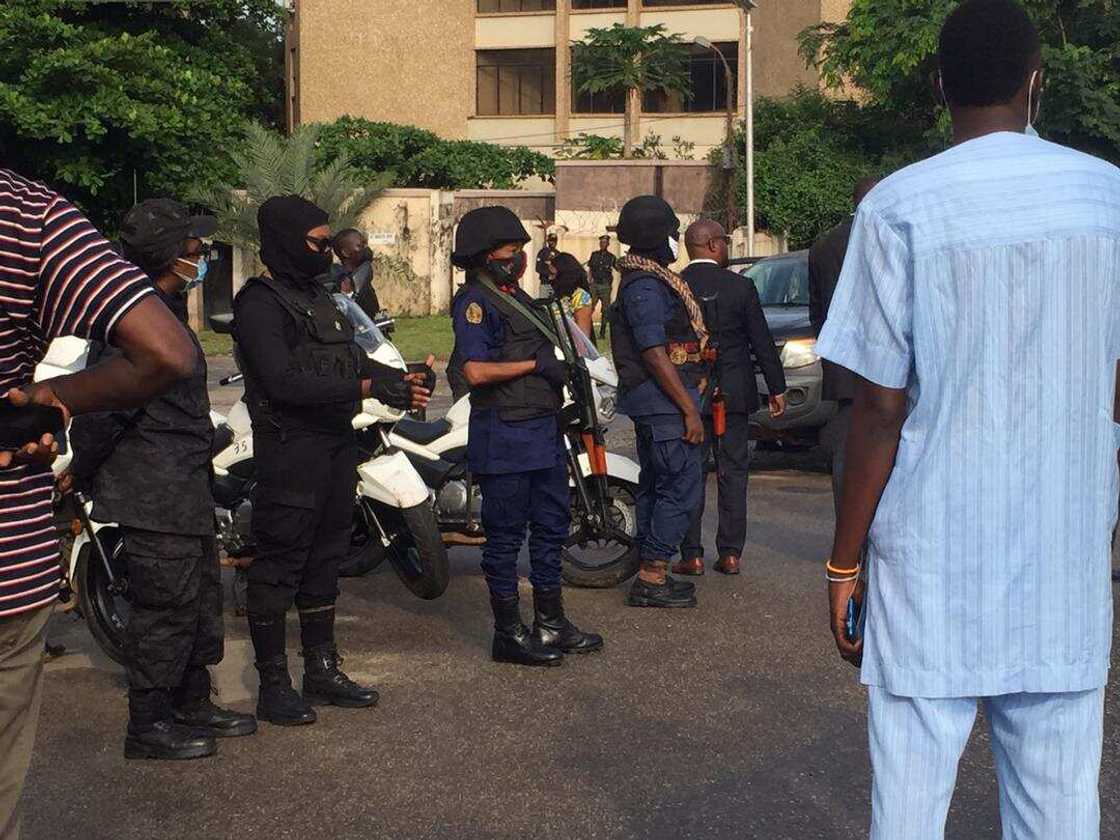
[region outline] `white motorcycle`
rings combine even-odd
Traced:
[[[406,413],[375,400],[366,398],[353,422],[365,461],[358,466],[351,551],[342,566],[352,574],[367,573],[388,557],[405,586],[421,599],[435,599],[444,593],[449,579],[448,559],[427,486],[404,454],[390,447],[388,432]],[[79,606],[97,642],[112,658],[122,662],[124,633],[128,614],[127,571],[118,525],[91,521],[90,501],[77,493],[74,513],[81,527],[76,529],[69,554],[68,585],[77,591]],[[252,434],[247,406],[241,399],[226,418],[212,412],[215,429],[213,465],[217,541],[221,551],[231,558],[251,557],[255,549],[251,536],[251,492],[255,483]],[[335,295],[336,304],[355,328],[355,340],[373,360],[403,370],[408,368],[405,361],[372,320],[346,296]],[[89,348],[80,340],[66,339],[53,343],[35,378],[44,379],[83,368]],[[71,457],[67,454],[56,463],[56,473],[66,468]],[[240,375],[223,380],[223,385],[241,380]]]
[[[607,451],[603,445],[603,430],[614,419],[618,378],[610,358],[600,355],[595,346],[558,308],[551,311],[560,357],[568,362],[573,375],[560,416],[569,460],[570,485],[572,492],[572,531],[561,556],[565,582],[579,587],[606,588],[615,586],[636,574],[639,561],[634,545],[637,524],[636,501],[640,469],[633,460]],[[404,418],[389,431],[388,442],[405,453],[435,495],[435,511],[446,542],[474,546],[486,540],[481,524],[481,494],[465,462],[471,406],[469,396],[464,396],[439,420],[427,423]]]

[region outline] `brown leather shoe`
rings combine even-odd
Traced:
[[[736,575],[740,574],[740,558],[735,555],[728,555],[720,558],[714,565],[715,570],[726,575]]]
[[[672,573],[684,576],[701,576],[705,574],[705,568],[703,558],[699,557],[688,559],[682,559],[672,566]]]

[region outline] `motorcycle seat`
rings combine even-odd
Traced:
[[[433,422],[422,422],[405,417],[396,424],[394,432],[407,440],[422,446],[429,445],[452,430],[452,424],[445,419],[441,419]]]

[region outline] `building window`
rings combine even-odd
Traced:
[[[528,12],[555,11],[555,0],[478,0],[477,7],[479,13],[505,13]]]
[[[673,6],[709,6],[726,5],[733,0],[642,0],[642,5],[646,7]]]
[[[572,113],[579,114],[618,114],[625,113],[626,107],[626,89],[621,89],[607,92],[579,94],[573,83],[572,98]]]
[[[602,9],[626,9],[628,5],[628,0],[571,0],[571,10]]]
[[[686,100],[678,94],[648,93],[643,97],[643,111],[649,113],[695,113],[718,112],[726,110],[729,94],[723,62],[709,49],[693,45],[691,49],[690,68],[693,95],[691,100]],[[733,83],[730,91],[731,107],[737,107],[738,42],[715,43],[730,65]]]
[[[486,50],[477,52],[476,94],[477,114],[481,116],[500,115],[554,115],[556,94],[555,54],[554,49],[525,49],[521,50]]]

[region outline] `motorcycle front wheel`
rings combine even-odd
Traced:
[[[77,592],[79,607],[93,638],[105,653],[118,664],[125,664],[125,636],[130,608],[127,598],[127,565],[118,531],[114,528],[102,528],[97,535],[110,561],[114,577],[126,585],[122,591],[114,591],[102,562],[93,546],[87,542],[82,548],[76,567]]]
[[[636,542],[627,544],[608,534],[586,534],[581,527],[578,495],[573,492],[572,509],[572,532],[561,554],[563,580],[570,585],[583,588],[612,588],[633,577],[638,571],[640,560]],[[611,527],[634,538],[637,531],[636,484],[616,479],[609,479],[610,504]]]
[[[400,509],[374,503],[373,514],[377,516],[390,541],[386,554],[394,570],[407,589],[420,599],[429,600],[437,599],[446,591],[449,581],[449,564],[447,552],[431,502],[426,501],[412,508]]]

